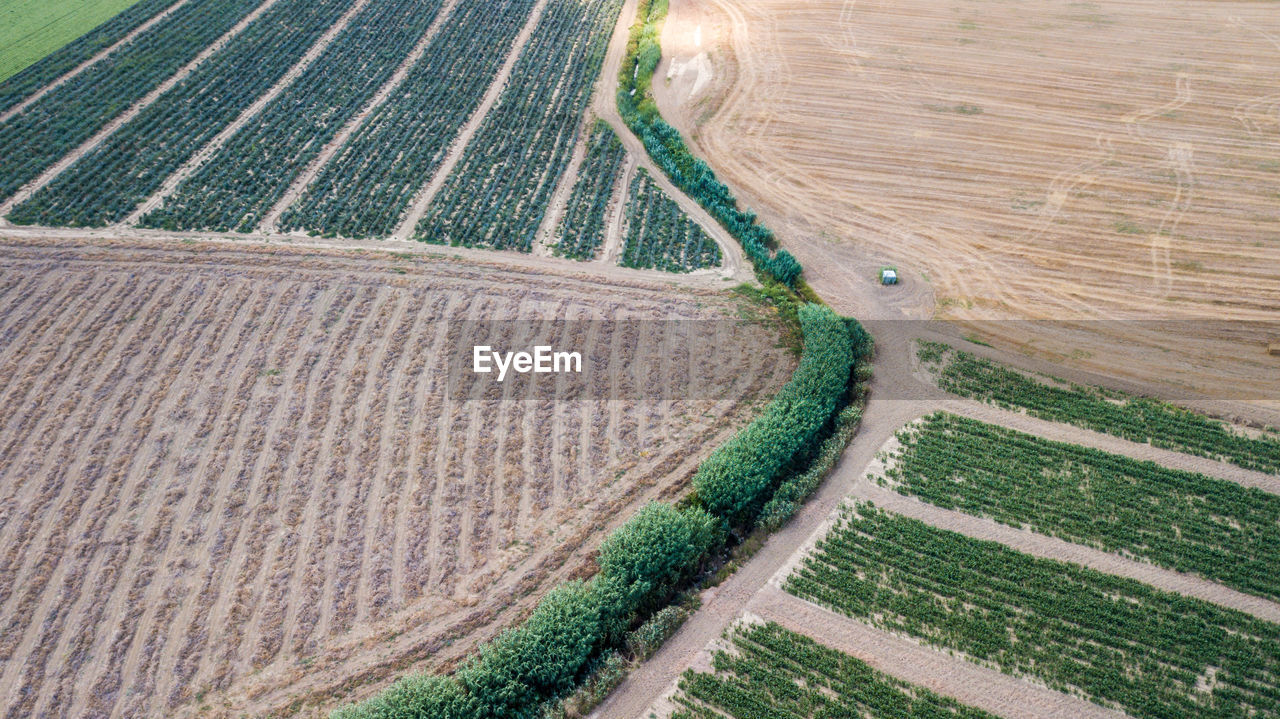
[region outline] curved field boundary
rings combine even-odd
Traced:
[[[49,92],[92,66],[169,15],[188,0],[143,0],[124,10],[92,30],[58,50],[9,77],[0,84],[0,122],[6,121]]]

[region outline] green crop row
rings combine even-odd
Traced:
[[[369,4],[338,34],[320,56],[293,82],[228,140],[215,156],[182,183],[162,207],[141,218],[144,226],[172,229],[200,229],[251,232],[325,146],[366,103],[400,65],[437,16],[443,0],[400,0]]]
[[[1009,409],[1022,410],[1042,419],[1066,423],[1163,448],[1229,462],[1245,468],[1275,474],[1280,473],[1280,437],[1275,434],[1254,438],[1235,433],[1225,423],[1165,402],[1115,391],[1065,383],[1055,387],[991,361],[938,343],[923,343],[919,351],[920,360],[938,371],[938,386],[947,391]]]
[[[174,4],[178,0],[143,0],[131,5],[83,35],[28,66],[0,83],[0,113],[11,108],[120,40],[146,22]]]
[[[780,719],[786,717],[859,717],[865,719],[940,719],[944,717],[994,718],[988,713],[961,704],[952,699],[892,677],[855,658],[822,645],[808,637],[772,623],[737,627],[728,635],[734,652],[717,651],[712,658],[714,673],[685,672],[674,700],[684,708],[674,713],[672,719]]]
[[[600,73],[611,32],[616,24],[623,0],[576,0],[549,3],[528,44],[519,55],[509,80],[413,232],[415,238],[429,243],[509,249],[529,252],[580,135],[583,116]]]
[[[1011,674],[1036,678],[1056,689],[1080,694],[1100,704],[1117,707],[1134,717],[1169,719],[1213,717],[1277,716],[1280,712],[1280,627],[1232,610],[1070,564],[1032,557],[991,542],[981,541],[884,512],[865,504],[846,510],[839,523],[787,583],[787,591],[888,630],[903,633]]]
[[[622,119],[642,142],[653,160],[675,185],[699,203],[739,241],[756,270],[788,286],[794,286],[802,271],[799,262],[786,250],[772,251],[777,243],[771,232],[760,223],[754,212],[741,209],[729,188],[719,181],[709,166],[690,152],[679,132],[660,116],[650,91],[652,76],[661,58],[661,50],[658,39],[667,10],[667,0],[641,0],[638,6],[636,23],[631,28],[627,51],[620,68],[617,103]]]
[[[698,269],[718,266],[721,261],[720,249],[713,239],[652,181],[645,169],[641,168],[634,176],[629,186],[626,208],[627,231],[620,261],[621,266],[636,268],[657,269],[672,272],[686,272]]]
[[[580,683],[597,679],[603,658],[616,647],[631,645],[653,648],[651,635],[663,631],[642,621],[660,611],[684,583],[700,569],[707,555],[724,544],[734,522],[752,520],[743,509],[765,503],[788,469],[802,470],[835,420],[834,415],[854,375],[849,371],[855,356],[870,349],[861,328],[822,306],[808,305],[798,312],[804,333],[804,356],[792,378],[762,415],[727,444],[742,447],[749,439],[767,435],[791,450],[784,457],[777,448],[759,456],[719,451],[706,460],[694,480],[697,490],[681,507],[652,502],[604,540],[597,555],[598,573],[588,582],[571,582],[544,596],[528,620],[488,644],[450,676],[424,675],[406,677],[368,701],[336,711],[333,719],[389,719],[401,717],[431,717],[435,719],[520,719],[538,716],[547,702],[563,696]],[[791,419],[807,441],[783,440],[788,427],[778,423]],[[862,345],[854,346],[850,335],[853,328]],[[745,482],[742,487],[729,488],[733,481]],[[827,417],[815,414],[825,406]],[[627,631],[640,624],[638,634]]]
[[[280,0],[197,68],[25,202],[15,207],[8,217],[18,224],[101,226],[123,220],[204,145],[275,84],[352,5],[356,0]]]
[[[578,174],[557,233],[559,238],[553,249],[555,254],[579,260],[590,260],[596,257],[605,239],[607,209],[626,155],[620,140],[607,123],[597,119],[588,142],[586,156]]]
[[[1061,443],[940,412],[925,419],[919,428],[908,428],[897,434],[902,446],[887,474],[901,493],[914,495],[935,505],[985,517],[1144,560],[1178,571],[1194,573],[1249,593],[1280,600],[1280,497],[1253,488],[1075,445]]]
[[[430,43],[423,57],[412,67],[393,95],[380,105],[325,166],[303,194],[280,218],[281,229],[301,229],[315,235],[362,238],[392,235],[413,198],[444,161],[450,145],[481,102],[535,4],[534,0],[460,0]]]
[[[49,92],[18,114],[0,125],[0,198],[7,198],[53,165],[70,151],[90,138],[112,119],[163,82],[253,10],[261,0],[191,0],[163,20],[85,71]]]

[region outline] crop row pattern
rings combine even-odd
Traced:
[[[925,419],[922,425],[898,433],[902,446],[887,474],[900,492],[917,496],[939,506],[988,517],[1018,527],[1029,525],[1031,529],[1184,572],[1195,573],[1249,593],[1280,600],[1280,496],[1195,473],[1173,470],[1154,464],[1075,445],[1061,443],[940,412]]]
[[[354,4],[355,0],[280,0],[211,58],[33,196],[12,211],[9,218],[20,224],[101,226],[124,219],[192,155],[279,80],[334,23]]]
[[[7,110],[120,40],[147,21],[173,5],[178,0],[143,0],[125,9],[83,35],[18,72],[0,83],[0,112]]]
[[[142,225],[170,229],[199,229],[252,231],[317,155],[392,74],[437,17],[442,0],[399,0],[372,3],[364,8],[304,73],[227,142],[215,157],[184,182],[162,207],[143,218]]]
[[[557,255],[580,260],[590,260],[596,257],[605,239],[607,210],[626,155],[621,142],[607,123],[597,119],[589,139],[585,158],[567,204],[567,208],[557,232],[558,240],[553,249]]]
[[[460,0],[420,61],[416,63],[395,93],[383,103],[323,169],[304,194],[280,217],[282,230],[304,230],[315,235],[361,238],[391,235],[416,192],[429,180],[444,158],[452,141],[479,104],[534,5],[534,0]]]
[[[434,243],[529,251],[582,128],[582,117],[601,69],[608,40],[622,4],[620,0],[576,0],[549,4],[529,42],[517,60],[508,83],[414,231],[415,238]]]
[[[989,360],[936,343],[926,343],[919,352],[925,363],[941,367],[937,381],[944,390],[1006,408],[1026,411],[1036,417],[1069,424],[1164,448],[1230,462],[1245,468],[1280,475],[1280,435],[1273,434],[1256,438],[1236,434],[1225,423],[1164,402],[1119,392],[1072,384],[1066,387],[1051,386]]]
[[[263,0],[191,0],[165,19],[74,78],[54,89],[17,115],[0,125],[0,198],[8,198],[22,186],[37,177],[70,151],[91,137],[111,120],[171,76],[254,9]]]
[[[656,269],[672,272],[686,272],[698,269],[718,266],[721,261],[720,249],[713,239],[655,184],[646,171],[642,167],[635,175],[630,184],[626,209],[627,231],[620,264],[626,267]]]
[[[776,717],[861,717],[865,719],[899,719],[910,717],[993,719],[992,715],[892,677],[851,656],[822,645],[808,637],[772,623],[748,625],[731,630],[732,653],[719,649],[712,657],[713,674],[687,671],[681,679],[675,701],[684,708],[673,714],[673,719],[772,719]]]
[[[787,591],[889,630],[907,634],[1014,675],[1035,677],[1055,689],[1081,694],[1100,704],[1118,707],[1133,717],[1164,719],[1239,716],[1276,716],[1280,709],[1280,626],[1208,603],[1066,563],[1032,557],[991,542],[977,540],[863,505],[846,509],[842,519],[786,584]]]

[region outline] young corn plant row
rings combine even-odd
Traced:
[[[480,103],[535,4],[534,0],[460,0],[420,60],[409,72],[402,85],[373,114],[325,166],[303,194],[280,218],[282,230],[301,230],[313,235],[361,238],[390,236],[417,191],[426,184],[444,159],[452,141]]]
[[[1280,626],[1232,610],[1070,564],[1032,557],[992,542],[980,541],[863,505],[847,508],[838,524],[786,584],[787,591],[884,629],[900,632],[1013,675],[1033,677],[1051,686],[1144,719],[1193,719],[1202,717],[1273,716],[1280,714]]]
[[[281,0],[210,59],[25,202],[12,211],[9,218],[19,224],[102,226],[123,220],[206,143],[277,82],[338,19],[351,8],[356,0]]]
[[[90,138],[111,120],[170,77],[257,7],[263,0],[192,0],[172,14],[90,68],[51,91],[21,112],[0,125],[0,199],[7,199],[24,185],[39,176],[72,150]]]
[[[979,719],[995,719],[992,715],[920,687],[894,678],[857,659],[773,623],[735,627],[728,636],[733,652],[716,651],[712,659],[713,673],[700,673],[689,670],[682,676],[675,702],[684,707],[672,715],[672,719],[776,719],[784,717],[859,717],[865,719],[905,719],[912,717]]]
[[[655,269],[671,272],[688,272],[692,270],[718,266],[721,262],[721,252],[715,241],[654,183],[642,167],[631,180],[626,209],[627,231],[620,264],[625,267]]]
[[[0,83],[0,113],[8,110],[90,59],[95,55],[119,41],[149,20],[175,4],[179,0],[141,0],[112,17],[80,37],[18,72]]]
[[[251,232],[316,156],[394,72],[435,19],[441,7],[442,0],[399,0],[392,2],[374,2],[364,8],[303,74],[224,144],[218,154],[184,182],[162,207],[144,216],[141,225],[166,229],[200,229]]]
[[[1280,475],[1280,435],[1271,434],[1256,438],[1236,434],[1225,423],[1164,402],[1115,391],[1072,384],[1064,388],[1049,385],[986,359],[937,343],[923,343],[917,353],[923,363],[938,370],[938,386],[947,391],[1009,409],[1022,410],[1042,419],[1070,424],[1163,448],[1229,462],[1248,469]]]
[[[588,143],[586,155],[570,195],[565,213],[557,230],[558,239],[552,248],[555,255],[584,261],[596,258],[605,240],[607,209],[626,156],[625,151],[619,139],[607,123],[597,120],[593,127]]]
[[[1251,594],[1280,600],[1280,496],[1199,474],[1175,470],[1081,446],[1050,441],[1016,431],[938,412],[898,434],[901,445],[886,473],[898,491],[939,506],[989,518],[1124,555],[1178,571],[1197,574]]]
[[[552,196],[579,137],[584,113],[601,68],[609,38],[621,8],[622,0],[577,0],[550,3],[515,65],[511,78],[415,229],[414,238],[432,243],[530,251]]]

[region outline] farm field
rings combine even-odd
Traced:
[[[63,241],[7,243],[0,251],[0,324],[4,422],[0,429],[0,538],[0,603],[4,620],[0,690],[5,715],[234,716],[300,709],[308,717],[382,686],[388,678],[416,668],[444,668],[524,610],[552,584],[580,570],[603,531],[649,499],[679,494],[699,457],[784,383],[795,363],[770,326],[736,320],[743,302],[722,294],[613,280],[609,283],[463,262],[331,251],[172,243],[78,243]],[[714,331],[728,361],[719,369],[706,357],[686,357],[690,371],[724,384],[706,399],[650,400],[506,401],[491,393],[467,402],[444,394],[447,321],[520,317],[689,319],[696,331]],[[662,351],[641,332],[621,344],[642,353]],[[601,331],[593,346],[607,350],[623,340]]]
[[[867,719],[897,719],[903,717],[957,717],[967,719],[991,719],[995,716],[963,705],[929,691],[895,679],[850,656],[824,646],[813,639],[770,623],[734,627],[723,650],[716,651],[712,660],[714,672],[686,672],[675,702],[685,707],[672,714],[673,719],[714,719],[726,716],[738,719],[790,716],[858,716]]]
[[[549,4],[531,38],[518,59],[508,83],[439,190],[430,200],[424,215],[412,231],[413,237],[432,243],[530,251],[557,184],[581,135],[583,116],[601,70],[607,45],[621,10],[622,0],[586,0]],[[492,172],[494,165],[506,168],[502,173]]]
[[[949,392],[1009,409],[1021,410],[1040,418],[1069,424],[1191,454],[1227,461],[1245,468],[1280,475],[1280,432],[1260,431],[1251,437],[1225,423],[1154,399],[1138,397],[1121,392],[1065,383],[1048,377],[1036,377],[939,343],[922,343],[916,355],[927,372],[935,375],[938,386]]]
[[[848,507],[829,535],[819,541],[815,551],[786,581],[786,590],[871,624],[913,637],[1013,675],[1033,677],[1053,688],[1077,693],[1135,717],[1200,717],[1275,713],[1280,707],[1280,626],[1199,601],[1069,564],[1037,558],[888,513],[866,503]]]
[[[684,272],[716,266],[720,263],[721,253],[715,242],[672,201],[650,178],[646,170],[641,169],[633,177],[627,190],[626,217],[627,230],[619,264],[627,267],[654,268],[675,272]]]
[[[98,37],[109,36],[102,26],[139,0],[97,0],[69,2],[51,2],[47,0],[5,0],[0,6],[0,70],[0,83],[92,31],[98,31]]]
[[[765,0],[673,0],[654,92],[664,116],[771,227],[808,270],[806,279],[838,309],[860,316],[957,319],[972,322],[992,344],[1058,363],[1144,382],[1270,401],[1280,399],[1280,363],[1265,354],[1280,297],[1280,219],[1274,192],[1280,176],[1280,141],[1273,79],[1280,71],[1280,17],[1268,3],[1201,1],[1155,4],[1141,0],[1067,4],[1046,1],[914,0],[899,3]],[[909,279],[891,293],[875,286],[875,270],[895,263]],[[1136,328],[1131,320],[1155,317],[1215,320],[1183,323],[1176,331]],[[1118,321],[1108,324],[1013,326],[993,320],[1017,319]]]
[[[604,121],[597,121],[589,138],[584,160],[567,203],[565,214],[557,230],[558,238],[553,248],[554,254],[580,260],[590,260],[596,257],[605,244],[610,200],[614,197],[619,176],[622,172],[627,154],[615,132]]]
[[[1000,522],[1117,552],[1182,572],[1196,573],[1248,593],[1280,600],[1275,569],[1280,563],[1280,496],[1200,474],[1179,471],[1075,445],[1056,442],[950,414],[935,413],[898,433],[899,448],[893,452],[884,475],[892,488],[941,507],[992,518]]]

